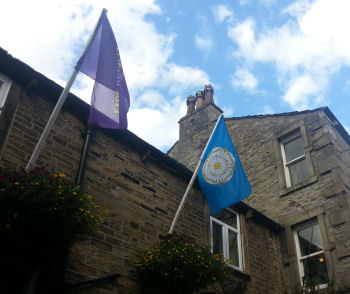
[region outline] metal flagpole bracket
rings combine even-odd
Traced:
[[[89,148],[91,140],[91,138],[94,132],[94,129],[92,125],[88,124],[87,131],[86,131],[84,144],[83,151],[81,156],[78,174],[77,180],[76,184],[79,185],[82,183],[84,176],[86,164],[88,153]]]

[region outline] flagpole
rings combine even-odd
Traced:
[[[75,67],[65,87],[62,92],[52,113],[39,140],[25,169],[27,171],[31,170],[34,166],[43,147],[46,142],[48,136],[51,131],[56,120],[67,97],[70,89],[79,71]],[[107,13],[107,9],[103,9],[94,29],[79,59],[85,54],[90,44],[99,24],[101,19],[103,15]]]
[[[172,234],[177,223],[179,217],[183,209],[185,203],[192,188],[194,182],[197,176],[202,162],[203,156],[214,133],[217,127],[221,117],[224,114],[221,114],[219,118],[218,118],[215,126],[209,138],[200,158],[193,174],[189,184],[188,185],[181,201],[174,218],[172,222],[171,226],[168,232],[168,234]]]

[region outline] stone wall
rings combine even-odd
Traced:
[[[251,278],[251,283],[249,284],[247,293],[252,294],[266,293],[267,294],[275,294],[283,292],[283,287],[281,271],[281,254],[280,256],[281,248],[281,241],[280,237],[281,232],[275,232],[271,229],[268,229],[257,220],[248,216],[245,222],[247,234],[246,237],[246,269]]]

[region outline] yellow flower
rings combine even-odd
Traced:
[[[58,176],[55,172],[54,177],[58,177]]]
[[[64,177],[67,176],[63,173],[60,173],[59,176],[60,177]]]
[[[73,194],[75,196],[78,194],[74,191]]]
[[[88,195],[88,199],[92,199],[92,196],[90,195]],[[96,205],[95,207],[97,207]]]
[[[20,183],[18,182],[13,183],[16,185],[17,185]]]

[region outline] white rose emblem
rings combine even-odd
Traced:
[[[228,182],[232,178],[235,168],[235,159],[232,153],[220,147],[215,147],[208,156],[204,163],[202,171],[203,177],[207,183],[212,184],[217,184],[219,185]]]

